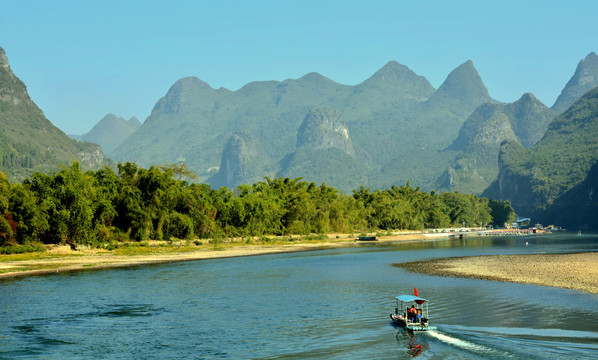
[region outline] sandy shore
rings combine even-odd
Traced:
[[[76,271],[109,268],[126,267],[150,264],[234,257],[251,256],[280,253],[308,251],[344,247],[359,246],[360,242],[355,242],[355,237],[351,237],[347,234],[329,234],[329,240],[293,244],[271,245],[264,244],[254,245],[240,245],[217,248],[203,246],[198,246],[196,250],[181,252],[169,248],[160,249],[162,253],[154,253],[146,255],[119,255],[109,251],[72,251],[67,247],[57,248],[49,254],[44,254],[41,258],[21,260],[15,260],[12,256],[0,255],[0,279],[23,276],[39,275],[70,271]],[[433,238],[420,233],[411,233],[379,237],[377,242],[415,241]]]
[[[574,254],[550,254],[516,255],[482,256],[437,259],[426,261],[406,263],[395,265],[409,270],[434,275],[483,279],[549,286],[573,289],[591,293],[598,294],[598,253],[578,253]]]

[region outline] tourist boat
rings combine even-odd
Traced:
[[[416,295],[401,295],[396,297],[397,303],[394,314],[390,314],[390,317],[394,323],[410,331],[422,331],[435,330],[437,327],[429,325],[428,316],[428,300],[421,298]],[[412,306],[418,315],[415,317],[409,315],[409,310]],[[415,289],[415,294],[417,294],[417,289]]]

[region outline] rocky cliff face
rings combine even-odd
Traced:
[[[564,88],[552,107],[553,110],[558,114],[563,112],[585,93],[598,86],[598,55],[592,51],[579,63],[574,74]]]
[[[297,134],[297,148],[308,148],[314,150],[320,150],[334,148],[341,150],[350,156],[354,156],[354,149],[346,126],[339,111],[332,108],[314,108],[308,112]]]
[[[591,168],[587,175],[586,179],[581,183],[565,193],[560,197],[550,206],[546,210],[542,215],[543,221],[547,224],[557,224],[571,230],[587,229],[598,230],[598,161]]]
[[[498,176],[488,188],[483,192],[483,196],[490,198],[506,200],[510,201],[518,214],[525,216],[530,216],[535,213],[535,209],[545,204],[547,200],[543,193],[534,192],[534,188],[541,176],[540,172],[536,169],[528,169],[524,171],[511,166],[514,157],[524,158],[528,154],[520,144],[512,142],[506,142],[502,145],[498,160]]]
[[[347,126],[344,123],[340,112],[336,109],[328,107],[310,109],[297,133],[297,149],[281,161],[281,176],[293,178],[301,177],[308,181],[312,181],[317,183],[324,182],[335,185],[339,190],[348,191],[367,182],[366,175],[366,167],[354,157],[355,153]]]
[[[497,104],[484,104],[475,110],[468,118],[461,129],[458,137],[450,148],[456,150],[475,151],[477,147],[482,147],[495,149],[497,155],[501,143],[506,140],[518,140],[511,126],[509,118],[504,114],[503,105]]]
[[[241,184],[251,184],[263,180],[264,176],[272,175],[268,171],[269,160],[254,135],[247,131],[241,131],[232,135],[223,150],[219,172],[207,181],[215,187],[225,186],[230,189],[234,189]]]
[[[7,57],[3,48],[0,47],[0,101],[16,106],[22,103],[25,103],[29,105],[34,105],[28,94],[25,84],[16,77],[12,71]]]

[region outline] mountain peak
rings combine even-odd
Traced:
[[[389,75],[396,76],[402,74],[409,74],[413,73],[408,67],[393,60],[391,60],[375,73],[372,77],[377,77],[375,76],[383,77]]]
[[[295,80],[299,82],[300,82],[316,84],[337,84],[336,82],[316,72],[311,72]]]
[[[439,93],[457,90],[460,92],[473,92],[473,91],[487,94],[487,90],[472,61],[469,60],[452,70],[438,90]]]
[[[136,131],[138,127],[136,127],[123,118],[112,113],[108,113],[87,133],[77,137],[78,140],[99,144],[104,152],[107,154],[113,150],[129,136]]]
[[[151,112],[178,113],[182,112],[201,103],[210,102],[211,97],[217,92],[207,83],[194,76],[182,78],[175,82],[168,91],[165,97],[161,98],[156,104]]]
[[[538,101],[534,94],[527,92],[529,93],[524,93],[519,100],[516,101],[518,102],[533,102]]]
[[[129,126],[130,126],[136,130],[143,125],[142,124],[135,116],[133,116],[128,120],[126,121]]]
[[[598,56],[595,52],[591,52],[582,60],[582,64],[584,62],[593,62],[598,61]]]
[[[169,91],[173,90],[176,91],[182,90],[201,89],[207,89],[214,90],[209,84],[194,76],[190,76],[188,77],[184,77],[175,82]]]
[[[510,104],[504,104],[504,110],[510,120],[512,126],[521,144],[525,147],[530,147],[537,143],[543,136],[555,115],[554,111],[547,107],[531,93],[524,93],[520,99]]]
[[[376,90],[385,93],[394,93],[395,98],[407,98],[414,99],[420,102],[424,101],[432,95],[435,90],[425,77],[418,75],[409,68],[393,60],[386,64],[372,76],[356,86],[356,91],[359,92],[367,88]]]
[[[443,83],[428,101],[430,103],[451,103],[454,111],[460,113],[468,113],[472,111],[481,104],[493,101],[488,92],[472,61],[468,60],[453,70],[447,77]]]
[[[534,109],[540,108],[544,110],[549,109],[541,101],[536,98],[534,94],[528,92],[523,94],[519,99],[511,104],[505,104],[505,105],[516,108],[522,108],[529,109],[525,111],[530,111]]]
[[[598,86],[598,55],[592,51],[584,59],[579,62],[575,72],[564,88],[552,107],[557,113],[561,113],[564,111],[588,91]]]
[[[378,81],[393,82],[398,83],[415,79],[423,79],[427,82],[423,76],[419,76],[408,67],[397,62],[393,60],[394,61],[390,61],[386,64],[373,75],[363,83]]]

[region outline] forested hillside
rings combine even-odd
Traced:
[[[455,142],[443,152],[453,152],[455,157],[446,170],[437,180],[434,188],[440,191],[458,191],[478,194],[485,190],[496,177],[498,173],[498,159],[501,143],[505,141],[514,141],[526,147],[531,147],[541,139],[555,115],[554,111],[544,105],[532,94],[526,93],[518,101],[509,104],[487,103],[480,106],[470,115],[463,125]]]
[[[552,121],[543,139],[532,148],[527,149],[514,142],[508,142],[503,145],[499,159],[499,176],[484,193],[485,196],[510,200],[518,213],[528,216],[535,215],[540,218],[546,214],[547,207],[554,214],[560,206],[585,218],[581,212],[587,212],[589,208],[584,205],[577,208],[569,206],[577,195],[577,203],[581,205],[594,200],[592,195],[594,186],[591,169],[598,161],[598,87],[587,93],[566,111]],[[588,223],[574,225],[587,227],[592,226]],[[584,182],[583,188],[589,192],[581,191],[579,187]]]
[[[29,97],[25,84],[15,76],[11,70],[4,50],[0,47],[0,171],[6,172],[12,180],[22,180],[35,171],[49,172],[57,169],[62,164],[70,164],[74,161],[79,161],[84,168],[97,168],[107,163],[104,155],[98,145],[78,142],[70,138],[46,119],[43,113]]]

